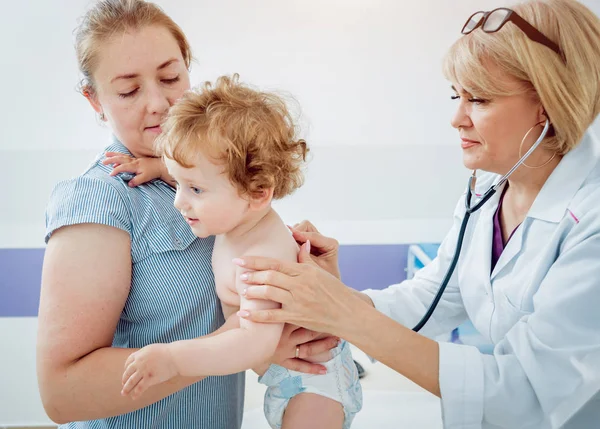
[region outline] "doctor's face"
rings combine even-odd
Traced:
[[[545,121],[544,112],[540,102],[529,92],[524,93],[522,84],[514,79],[501,74],[496,67],[490,66],[489,71],[498,75],[498,79],[503,79],[509,89],[513,89],[519,95],[502,96],[486,99],[476,94],[471,94],[457,83],[452,84],[455,93],[452,97],[457,102],[456,111],[450,124],[459,131],[460,141],[463,152],[463,163],[469,169],[478,169],[504,175],[520,159],[519,150],[522,140],[528,131],[533,128],[523,143],[521,155],[527,151],[541,134],[543,125],[535,126],[539,122]],[[539,147],[526,161],[531,165],[540,165],[552,157],[543,148]]]

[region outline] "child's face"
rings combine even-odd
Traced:
[[[249,210],[249,204],[247,200],[241,197],[236,189],[223,172],[223,167],[213,163],[205,155],[200,155],[195,166],[191,168],[185,168],[173,160],[165,158],[165,163],[170,174],[177,183],[177,191],[174,204],[187,221],[195,235],[202,238],[212,235],[224,234],[231,231],[243,222]]]

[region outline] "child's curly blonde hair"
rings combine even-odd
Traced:
[[[304,180],[301,167],[309,150],[305,141],[296,137],[296,130],[290,114],[283,99],[271,93],[261,92],[239,83],[239,75],[223,76],[218,78],[214,87],[207,81],[202,88],[189,91],[171,108],[162,127],[162,133],[157,140],[157,152],[187,168],[194,167],[199,152],[225,166],[225,173],[243,196],[258,197],[267,189],[273,188],[273,199],[279,199],[285,197],[301,186]]]

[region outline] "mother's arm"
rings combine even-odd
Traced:
[[[111,348],[114,333],[130,289],[131,275],[130,238],[126,232],[112,227],[94,224],[81,224],[62,228],[54,232],[46,250],[42,278],[37,347],[38,382],[43,405],[49,417],[57,423],[96,419],[127,413],[151,404],[201,379],[201,377],[178,377],[150,389],[136,401],[121,396],[121,380],[125,362],[129,355],[138,349]]]

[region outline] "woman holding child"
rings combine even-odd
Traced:
[[[139,0],[107,0],[96,3],[86,15],[77,32],[76,49],[80,69],[83,75],[82,92],[99,116],[110,128],[115,137],[105,151],[112,152],[107,163],[103,153],[83,175],[57,184],[47,210],[47,244],[42,279],[37,350],[39,387],[45,410],[51,419],[72,428],[179,427],[222,429],[239,428],[242,420],[244,373],[217,377],[179,376],[152,387],[136,400],[121,395],[123,373],[127,359],[140,348],[152,343],[163,343],[222,333],[239,325],[236,316],[225,321],[215,289],[211,260],[214,237],[198,239],[174,205],[175,190],[161,160],[154,157],[154,141],[161,131],[160,126],[169,108],[190,88],[189,71],[192,55],[182,30],[156,5]],[[338,339],[330,337],[312,343],[317,333],[286,326],[273,361],[291,369],[318,374],[325,367],[299,359],[327,351],[336,346]],[[112,171],[111,162],[137,174],[133,177]],[[297,346],[309,342],[301,357],[294,354]],[[162,178],[141,184],[152,176]]]

